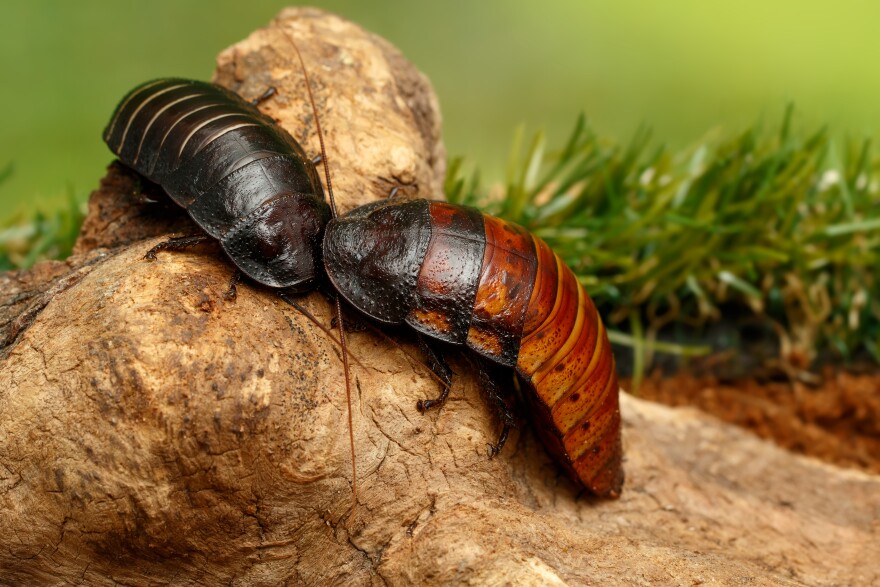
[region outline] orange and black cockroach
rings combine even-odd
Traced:
[[[521,227],[468,207],[427,200],[390,199],[362,206],[328,223],[323,244],[324,265],[334,290],[369,318],[385,324],[406,324],[427,337],[466,348],[494,364],[511,369],[517,374],[527,411],[547,449],[578,483],[599,497],[618,497],[623,481],[618,382],[612,350],[597,309],[571,270],[544,242]],[[513,420],[507,408],[508,393],[497,391],[497,381],[489,397],[498,401],[504,427],[498,442],[489,451],[494,454],[501,450]],[[418,402],[421,410],[441,405],[450,392],[448,382],[439,398]]]

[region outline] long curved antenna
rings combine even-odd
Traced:
[[[320,144],[322,159],[322,164],[324,169],[331,209],[333,218],[337,218],[339,214],[333,193],[331,179],[323,134],[312,90],[309,76],[299,49],[291,37],[287,35],[288,39],[294,48],[302,69],[309,98],[315,119],[316,128]]]
[[[350,380],[350,371],[341,302],[338,295],[335,301],[342,352],[348,413],[348,423],[352,470],[352,486],[353,504],[357,504],[357,488],[356,457],[353,430],[353,416]],[[291,35],[285,29],[285,36],[293,47],[301,66],[307,91],[314,116],[321,149],[322,161],[330,202],[331,212],[334,219],[338,217],[338,211],[333,193],[329,167],[321,125],[306,66],[299,50]]]

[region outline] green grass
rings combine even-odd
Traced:
[[[36,262],[47,259],[64,259],[70,255],[84,217],[84,207],[70,190],[67,200],[67,206],[49,213],[37,212],[30,216],[20,214],[0,225],[0,272],[31,267]],[[14,165],[10,163],[4,168],[0,169],[0,185],[13,176]]]
[[[880,253],[880,160],[869,139],[834,142],[823,128],[807,132],[793,129],[793,110],[789,108],[776,128],[764,129],[759,125],[732,136],[710,138],[691,149],[676,154],[654,143],[644,128],[624,145],[598,137],[582,116],[565,145],[549,150],[540,131],[526,144],[521,131],[514,142],[505,186],[485,189],[474,176],[464,180],[460,160],[452,162],[446,188],[451,201],[472,204],[522,225],[545,239],[573,269],[612,325],[627,331],[613,333],[618,341],[636,347],[635,372],[640,375],[651,352],[696,353],[701,348],[654,343],[659,330],[672,324],[705,325],[722,320],[725,309],[740,305],[777,332],[784,362],[797,356],[851,358],[861,353],[880,363],[880,285],[874,275]]]

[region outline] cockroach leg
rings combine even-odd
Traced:
[[[493,458],[500,453],[504,446],[508,437],[511,426],[510,424],[504,424],[502,431],[496,443],[494,444],[488,444],[488,454],[489,458]]]
[[[171,238],[154,246],[145,254],[144,259],[151,260],[156,260],[156,253],[160,251],[180,251],[209,242],[214,242],[213,238],[205,234]]]
[[[226,293],[224,295],[224,299],[228,301],[234,302],[237,298],[237,284],[242,280],[243,274],[241,271],[236,269],[230,279]]]
[[[277,91],[275,87],[271,86],[266,89],[266,91],[262,95],[249,101],[252,106],[258,106],[275,95],[276,91]]]
[[[428,340],[419,333],[418,338],[420,348],[426,357],[428,362],[428,366],[431,371],[435,373],[442,382],[442,389],[440,395],[434,399],[424,399],[417,402],[417,406],[418,411],[423,412],[433,408],[442,406],[448,397],[451,386],[453,372],[443,357],[441,352],[428,342]]]
[[[481,382],[481,386],[491,405],[498,415],[503,427],[498,439],[494,444],[488,443],[488,456],[492,458],[500,453],[507,440],[510,430],[516,423],[514,415],[514,408],[516,401],[516,394],[512,392],[504,392],[496,382],[505,380],[503,370],[486,360],[471,358],[476,365]]]

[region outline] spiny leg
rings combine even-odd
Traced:
[[[262,95],[258,97],[251,100],[250,103],[253,106],[258,106],[262,103],[274,96],[276,92],[276,88],[270,85]]]
[[[406,196],[411,193],[418,193],[419,190],[417,181],[403,182],[398,178],[394,177],[391,179],[379,176],[378,179],[383,182],[388,184],[391,186],[386,196],[387,201],[400,197]]]
[[[516,399],[516,394],[510,391],[503,391],[496,381],[503,377],[509,377],[509,373],[495,365],[480,359],[475,359],[476,365],[482,385],[481,386],[489,401],[496,411],[502,424],[502,430],[495,444],[488,444],[488,454],[490,458],[499,454],[503,448],[508,438],[510,430],[516,423],[513,410]]]
[[[195,235],[171,238],[154,246],[145,254],[144,258],[151,261],[156,259],[156,253],[163,250],[172,251],[179,251],[215,240],[211,237],[202,233],[202,235]]]
[[[237,298],[237,284],[242,280],[243,274],[240,270],[236,269],[231,277],[229,282],[227,291],[223,297],[228,301],[235,301]]]
[[[432,408],[439,407],[443,405],[447,399],[450,392],[453,373],[451,369],[443,357],[441,352],[431,344],[423,335],[419,334],[418,339],[420,348],[426,357],[428,362],[428,368],[442,381],[442,389],[440,395],[434,399],[425,399],[417,401],[417,408],[419,412],[424,412]]]
[[[503,448],[506,442],[512,425],[506,422],[503,426],[501,434],[495,444],[488,444],[488,454],[489,458],[493,458],[499,454]]]

